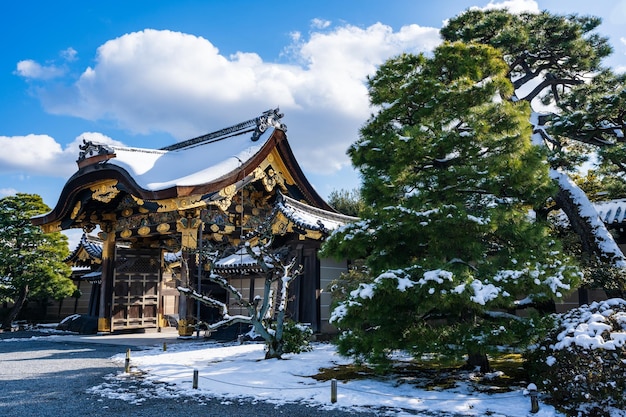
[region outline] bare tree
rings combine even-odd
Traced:
[[[238,289],[229,283],[227,279],[212,271],[210,272],[209,279],[227,291],[236,304],[242,307],[247,311],[247,315],[238,314],[234,315],[230,313],[229,305],[208,295],[203,295],[188,287],[178,287],[179,292],[202,303],[220,309],[222,319],[214,323],[206,323],[208,330],[215,330],[221,327],[237,323],[251,324],[255,333],[262,337],[266,345],[266,359],[273,358],[280,358],[285,351],[284,329],[289,286],[302,272],[302,265],[297,265],[297,257],[290,256],[289,249],[284,247],[277,249],[272,247],[273,241],[271,237],[254,247],[247,241],[240,250],[244,249],[256,262],[262,270],[265,278],[263,293],[263,297],[257,296],[251,301],[246,300]],[[223,252],[219,251],[213,251],[209,254],[211,266]]]

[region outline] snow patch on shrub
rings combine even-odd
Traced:
[[[626,407],[626,340],[626,300],[616,298],[592,303],[555,316],[554,326],[549,330],[545,339],[528,354],[528,365],[532,381],[536,382],[544,392],[549,394],[556,403],[565,405],[568,411],[584,416],[586,406],[589,410],[613,407],[622,408]],[[597,407],[587,407],[591,399]]]

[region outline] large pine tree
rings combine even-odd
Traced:
[[[477,42],[493,46],[501,52],[508,67],[507,74],[516,89],[514,99],[530,102],[535,113],[531,119],[538,141],[543,141],[549,152],[547,160],[552,167],[551,174],[558,184],[559,190],[554,197],[556,204],[552,209],[562,209],[569,219],[571,228],[578,234],[584,252],[609,268],[616,269],[626,276],[626,259],[584,195],[567,177],[595,150],[603,166],[602,179],[614,192],[624,188],[614,186],[623,181],[626,171],[623,163],[625,130],[626,98],[623,92],[626,86],[624,76],[616,76],[602,67],[602,60],[612,52],[608,40],[595,32],[602,20],[596,17],[572,15],[565,16],[555,15],[547,12],[512,14],[505,10],[470,10],[450,20],[440,33],[446,41]]]
[[[22,308],[29,299],[44,299],[48,297],[59,299],[72,295],[76,288],[69,278],[71,270],[63,261],[69,254],[67,237],[59,232],[46,234],[39,228],[31,224],[31,217],[50,211],[38,195],[20,193],[0,199],[0,300],[13,302],[13,305],[8,314],[2,321],[2,328],[8,330]]]
[[[555,191],[545,163],[545,151],[531,143],[530,107],[527,102],[511,100],[514,90],[508,76],[508,66],[496,48],[481,44],[445,43],[430,56],[403,55],[388,61],[368,80],[371,103],[378,110],[361,131],[361,138],[348,150],[354,165],[360,170],[363,181],[362,195],[368,208],[361,213],[362,221],[345,227],[326,242],[324,253],[354,259],[365,259],[365,276],[369,277],[334,309],[332,320],[342,331],[338,349],[344,354],[371,361],[384,361],[396,348],[418,355],[428,351],[454,355],[469,353],[484,359],[488,349],[504,341],[519,341],[532,323],[502,312],[514,308],[519,301],[539,302],[560,296],[575,284],[579,276],[577,268],[563,255],[544,218],[535,215],[534,208],[541,208]]]

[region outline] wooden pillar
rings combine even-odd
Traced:
[[[180,213],[184,216],[177,221],[177,231],[181,233],[181,272],[180,285],[187,288],[193,287],[189,280],[189,256],[197,249],[199,228],[203,226],[203,223],[199,217],[199,212],[194,213]],[[186,296],[182,295],[179,298],[179,319],[178,328],[179,336],[192,336],[194,331],[193,322],[193,318],[191,309],[192,305],[189,301]]]
[[[103,230],[100,235],[103,239],[101,285],[98,318],[98,333],[107,333],[112,331],[112,322],[111,318],[112,314],[113,286],[115,254],[115,234],[110,226],[100,226]]]

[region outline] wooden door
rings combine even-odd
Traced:
[[[123,248],[118,248],[116,253],[113,286],[112,331],[128,329],[149,328],[155,328],[158,324],[158,288],[160,276],[160,250],[142,250]]]

